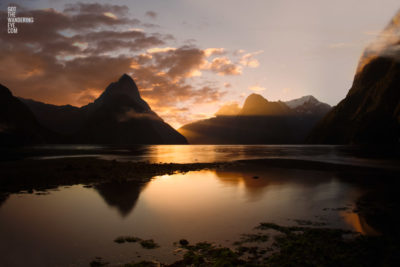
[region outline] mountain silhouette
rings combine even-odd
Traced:
[[[115,182],[110,182],[98,184],[94,188],[100,195],[109,206],[117,208],[117,209],[122,217],[126,217],[134,208],[139,197],[141,190],[147,185],[134,181],[127,181],[117,182],[113,181]]]
[[[68,135],[72,134],[82,127],[87,117],[82,116],[84,108],[80,108],[69,105],[64,105],[60,106],[49,104],[44,103],[30,99],[25,99],[20,97],[19,99],[29,107],[30,109],[40,121],[43,126],[54,131],[59,133]]]
[[[47,104],[28,99],[21,99],[31,110],[37,118],[37,120],[48,128],[64,136],[68,143],[97,144],[182,144],[187,143],[186,139],[179,133],[159,117],[141,97],[138,88],[132,78],[125,74],[120,77],[118,81],[111,83],[95,101],[85,106],[79,108],[69,105],[60,106]]]
[[[287,115],[291,112],[289,107],[281,101],[275,102],[270,102],[259,94],[255,94],[253,93],[247,97],[241,110],[238,115],[245,116],[276,116]]]
[[[44,143],[57,140],[57,135],[43,127],[36,119],[34,115],[26,105],[17,98],[13,96],[9,89],[0,84],[0,146],[15,145],[23,145],[37,143]]]
[[[342,144],[380,144],[387,143],[392,144],[399,143],[400,133],[400,29],[400,10],[374,43],[366,48],[364,53],[360,60],[353,84],[346,97],[325,116],[317,125],[308,138],[308,142],[313,143]]]
[[[304,114],[325,115],[331,108],[331,106],[325,103],[318,101],[315,97],[311,95],[307,95],[300,98],[284,102],[287,106],[292,109],[292,111],[298,114]]]
[[[291,107],[284,102],[279,101],[277,102],[269,101],[260,95],[256,94],[252,94],[247,97],[242,108],[238,109],[237,105],[231,104],[223,107],[216,113],[216,117],[187,124],[177,130],[188,139],[189,143],[200,144],[290,144],[303,143],[312,128],[326,113],[329,110],[330,106],[310,98],[300,101]]]
[[[97,100],[83,108],[85,114],[86,120],[83,125],[73,137],[74,142],[105,144],[180,144],[187,143],[186,139],[158,116],[140,96],[138,89],[132,78],[125,74],[116,82],[110,84]]]

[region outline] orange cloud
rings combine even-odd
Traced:
[[[215,55],[222,55],[226,53],[225,49],[223,48],[208,48],[204,50],[204,53],[206,57],[209,57]]]
[[[242,67],[232,63],[227,57],[217,57],[212,60],[212,62],[206,67],[209,69],[216,72],[217,74],[222,76],[227,75],[240,75],[242,72]]]
[[[151,53],[149,54],[156,53],[161,53],[165,52],[174,51],[177,49],[173,47],[165,47],[161,48],[157,47],[152,47],[154,48],[147,49],[147,53]]]
[[[251,53],[247,53],[243,55],[242,56],[240,60],[240,64],[247,67],[253,68],[257,68],[259,65],[259,61],[253,57],[263,52],[262,50]],[[239,52],[241,52],[241,53],[245,53],[244,52],[243,50]]]
[[[128,16],[128,6],[77,3],[66,5],[63,11],[51,9],[34,10],[22,9],[18,16],[35,17],[35,23],[20,25],[21,34],[11,36],[4,31],[0,32],[0,82],[10,88],[15,95],[54,104],[84,105],[94,100],[104,89],[107,85],[120,77],[122,73],[129,73],[135,79],[142,95],[155,111],[159,112],[166,121],[178,125],[191,121],[196,118],[193,112],[181,106],[191,107],[194,103],[203,103],[216,106],[230,84],[219,85],[204,86],[189,82],[188,78],[194,79],[204,73],[222,75],[241,75],[243,67],[256,66],[243,50],[239,54],[229,52],[222,48],[210,48],[202,49],[193,45],[169,46],[174,37],[168,34],[158,33],[148,33],[134,27],[155,27]],[[6,12],[0,11],[1,17],[6,17]],[[245,65],[243,58],[248,61]]]

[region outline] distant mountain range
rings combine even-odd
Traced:
[[[187,143],[186,139],[157,115],[141,97],[134,80],[124,73],[118,81],[110,84],[95,102],[79,108],[69,105],[59,106],[47,104],[32,100],[14,97],[8,89],[3,86],[1,88],[1,107],[0,114],[1,136],[2,142],[8,143],[7,139],[14,138],[16,143],[63,143],[108,144],[183,144]]]
[[[308,142],[313,143],[336,144],[398,144],[400,141],[400,10],[374,43],[366,48],[364,53],[360,60],[353,84],[346,97],[325,116],[317,125],[308,138]]]
[[[183,126],[177,130],[188,139],[189,143],[198,144],[290,144],[303,143],[310,131],[321,118],[332,108],[327,104],[320,102],[312,96],[307,96],[286,102],[272,102],[257,94],[251,94],[246,99],[242,108],[235,105],[230,105],[224,106],[216,113],[216,117],[198,121]]]

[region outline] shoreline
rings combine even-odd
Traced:
[[[230,169],[237,171],[249,169],[270,168],[317,171],[338,173],[352,180],[361,175],[366,178],[372,178],[378,175],[380,179],[390,180],[400,174],[400,169],[395,169],[379,168],[375,166],[370,166],[350,165],[317,161],[279,158],[265,158],[207,163],[162,163],[134,162],[100,159],[92,157],[76,157],[72,158],[66,158],[39,160],[37,159],[27,159],[12,161],[4,161],[0,162],[0,193],[15,193],[20,191],[38,189],[40,190],[53,188],[59,186],[79,184],[99,183],[111,181],[123,181],[127,180],[141,182],[147,182],[154,176],[203,170],[207,169],[220,170]],[[359,182],[367,182],[367,179],[363,180],[355,179]],[[368,183],[372,180],[368,179]]]

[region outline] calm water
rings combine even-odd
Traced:
[[[75,157],[95,157],[104,159],[126,161],[146,161],[156,163],[170,163],[219,162],[248,159],[267,158],[275,158],[296,159],[355,165],[376,166],[390,168],[400,168],[400,151],[396,146],[386,147],[333,146],[325,145],[318,146],[316,145],[157,145],[125,146],[71,145],[50,145],[48,146],[39,146],[8,150],[4,151],[0,150],[0,160],[18,159],[23,158],[45,159]]]
[[[172,252],[176,249],[171,243],[185,237],[191,242],[211,241],[228,246],[244,233],[251,233],[252,229],[261,222],[273,222],[285,225],[296,225],[295,219],[302,219],[327,223],[327,226],[354,230],[364,233],[373,233],[372,229],[353,211],[355,201],[365,190],[332,174],[319,172],[276,169],[229,171],[202,171],[154,177],[150,182],[143,184],[128,182],[117,184],[108,183],[89,188],[79,185],[53,190],[44,195],[32,194],[12,194],[0,207],[0,266],[87,266],[97,255],[113,263],[123,263],[148,259],[155,259],[170,263],[177,258]],[[152,250],[141,249],[139,244],[127,243],[118,245],[112,241],[120,235],[134,235],[145,239],[152,238],[162,247]],[[222,160],[229,157],[224,147],[221,149],[212,160]],[[211,159],[201,157],[210,148],[203,148],[195,157],[200,161]],[[178,157],[175,152],[171,152],[175,161],[195,160],[192,158]],[[154,157],[154,161],[163,161],[167,156]],[[247,150],[239,147],[237,151]],[[236,155],[231,150],[230,155]],[[247,153],[237,155],[241,157]],[[256,174],[259,178],[253,179]]]

